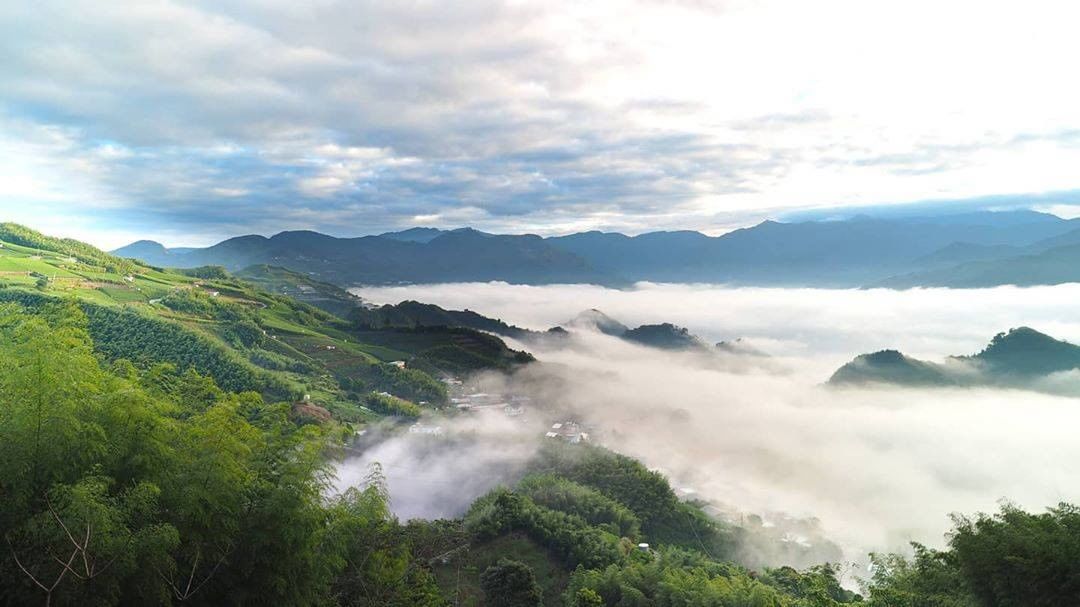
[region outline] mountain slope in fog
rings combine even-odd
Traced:
[[[829,384],[891,383],[912,386],[931,386],[952,385],[956,382],[942,365],[910,358],[896,350],[882,350],[874,353],[860,355],[837,370],[829,380]]]
[[[624,335],[630,329],[626,325],[602,312],[596,309],[590,309],[582,312],[566,324],[567,327],[594,330],[607,335],[619,337]]]
[[[356,326],[366,330],[400,329],[467,328],[523,340],[540,340],[563,339],[573,330],[595,331],[641,345],[668,350],[709,350],[710,346],[687,329],[670,323],[645,324],[632,329],[598,310],[592,309],[584,311],[563,326],[553,327],[546,331],[536,331],[508,324],[499,319],[487,317],[470,310],[447,310],[436,305],[410,301],[374,307],[355,307],[348,317]],[[741,343],[739,348],[718,345],[718,349],[737,354],[761,353]]]
[[[1078,242],[1080,231],[1074,222],[1034,211],[1007,211],[912,217],[881,217],[859,216],[843,220],[785,223],[769,221],[714,237],[691,231],[654,232],[633,236],[595,231],[548,238],[532,235],[495,235],[468,229],[443,231],[428,227],[355,238],[337,238],[313,232],[283,232],[272,237],[246,236],[230,239],[208,248],[191,250],[168,249],[152,241],[140,241],[114,251],[119,256],[133,257],[157,266],[182,267],[220,265],[237,270],[253,264],[270,264],[312,274],[323,280],[346,286],[357,284],[432,283],[497,280],[520,284],[589,283],[617,286],[636,281],[687,282],[719,282],[736,284],[847,287],[875,284],[895,276],[907,276],[906,281],[895,279],[897,287],[924,279],[923,274],[1019,253],[1032,254]],[[1072,280],[1070,273],[1054,272],[1015,275],[1036,281]],[[1020,278],[1007,274],[983,279],[1012,281]],[[928,274],[926,281],[945,281],[940,275]],[[1053,264],[1052,258],[1035,262]]]
[[[668,350],[682,350],[707,349],[708,345],[698,338],[690,333],[688,329],[668,323],[643,325],[625,332],[621,337],[625,340],[656,348]]]
[[[1080,282],[1080,244],[1053,248],[1039,253],[999,258],[988,252],[986,258],[973,260],[947,267],[905,274],[889,278],[874,285],[889,288],[938,287],[963,288],[989,287],[1007,284],[1021,286],[1051,285],[1075,282]]]
[[[838,369],[827,382],[832,385],[852,385],[882,383],[909,386],[970,386],[989,385],[1019,387],[1034,387],[1035,382],[1052,374],[1080,368],[1080,346],[1056,339],[1028,327],[1019,327],[995,336],[984,350],[974,355],[950,357],[945,363],[937,363],[911,358],[895,350],[884,350],[870,354],[863,354]]]
[[[490,318],[470,310],[447,310],[435,305],[408,300],[397,304],[391,304],[375,307],[361,307],[352,311],[350,318],[356,325],[369,329],[382,329],[388,327],[410,329],[444,327],[459,327],[473,329],[515,338],[537,337],[541,333],[508,324],[499,319]]]
[[[580,313],[564,326],[573,329],[595,331],[640,345],[667,350],[698,350],[705,351],[709,349],[709,345],[685,328],[666,322],[642,325],[632,328],[596,309],[589,309]]]

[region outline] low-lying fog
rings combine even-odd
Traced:
[[[625,292],[589,286],[516,286],[494,283],[365,288],[354,291],[373,303],[394,303],[410,298],[454,309],[470,309],[526,328],[543,329],[565,322],[586,308],[597,308],[628,325],[675,322],[711,343],[741,337],[771,357],[677,354],[640,347],[598,333],[579,332],[565,345],[511,344],[529,350],[545,363],[520,375],[516,389],[526,384],[540,406],[569,407],[602,430],[604,443],[665,471],[677,486],[691,487],[702,497],[746,513],[780,513],[820,519],[824,533],[854,557],[869,550],[900,549],[910,540],[941,546],[949,514],[994,510],[1002,497],[1032,510],[1080,497],[1080,442],[1077,438],[1080,400],[1022,391],[986,389],[831,389],[821,386],[835,368],[857,354],[889,347],[926,359],[978,352],[996,332],[1024,324],[1071,342],[1080,338],[1080,286],[975,290],[822,290],[643,284]],[[514,467],[528,456],[534,444],[514,429],[471,420],[473,439],[450,443],[455,453],[421,454],[417,436],[383,443],[341,469],[343,485],[352,482],[375,459],[384,465],[395,510],[402,516],[455,516],[479,493],[513,476]],[[1080,382],[1080,376],[1063,376],[1057,382]]]

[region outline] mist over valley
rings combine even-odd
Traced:
[[[506,467],[523,467],[533,441],[542,441],[544,422],[570,416],[590,426],[602,443],[639,458],[731,518],[786,516],[820,521],[821,538],[836,542],[852,560],[872,551],[903,550],[909,540],[939,547],[950,524],[946,513],[994,510],[1003,498],[1026,508],[1077,499],[1080,475],[1070,463],[1080,452],[1072,431],[1080,417],[1075,398],[1010,387],[910,387],[875,384],[837,388],[826,384],[832,372],[858,354],[892,347],[937,361],[958,353],[977,353],[1000,331],[1030,323],[1063,338],[1080,336],[1080,319],[1070,312],[1080,291],[1075,285],[1025,289],[1006,287],[983,290],[787,290],[695,285],[640,284],[628,290],[572,285],[536,287],[489,283],[353,289],[372,305],[420,299],[450,309],[472,309],[512,325],[538,330],[564,323],[590,307],[626,324],[671,321],[711,344],[726,340],[753,346],[757,354],[733,353],[724,349],[673,351],[638,345],[587,327],[572,328],[569,338],[510,341],[510,345],[531,351],[541,362],[517,372],[507,383],[489,377],[485,390],[530,395],[532,424],[527,431],[497,415],[493,427],[480,423],[463,445],[445,449],[434,468],[413,449],[390,443],[360,461],[384,463],[393,508],[403,516],[456,515],[461,500],[446,502],[437,486],[424,490],[425,483],[447,483],[467,490],[469,478],[484,477],[491,485],[508,480]],[[1080,374],[1072,371],[1041,379],[1064,391],[1080,389]],[[499,446],[508,435],[522,442],[512,451]]]

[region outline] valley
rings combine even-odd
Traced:
[[[1035,475],[1026,464],[1037,443],[1072,458],[1073,399],[1060,389],[1025,394],[1022,410],[996,384],[923,383],[889,387],[858,381],[841,390],[822,384],[822,373],[870,341],[885,339],[881,305],[860,322],[789,310],[772,291],[723,287],[637,286],[633,290],[558,284],[539,297],[527,287],[495,283],[343,288],[285,268],[258,265],[235,272],[219,266],[162,269],[5,223],[1,231],[0,346],[16,352],[3,376],[16,402],[48,402],[48,409],[17,406],[0,421],[14,438],[8,462],[46,461],[103,435],[108,452],[86,451],[85,462],[5,486],[28,508],[52,508],[52,522],[22,519],[21,508],[3,513],[11,523],[11,597],[32,597],[53,570],[57,600],[74,603],[99,591],[81,580],[99,576],[123,592],[149,570],[161,581],[141,589],[195,604],[230,602],[247,584],[246,563],[260,562],[260,588],[289,581],[277,595],[302,604],[327,593],[360,604],[480,605],[489,600],[488,576],[522,566],[544,605],[593,606],[667,591],[686,598],[766,606],[888,605],[887,593],[928,578],[926,556],[970,549],[949,537],[985,541],[984,528],[1028,515],[1050,525],[1069,525],[1069,508],[1037,514],[1008,510],[949,528],[944,511],[993,511],[992,495],[1007,495],[1033,509],[1053,501],[1046,488],[1080,485],[1070,468],[1047,464]],[[1074,369],[1073,346],[1025,328],[1001,334],[977,357],[995,377],[1034,377]],[[106,576],[88,569],[63,584],[68,570],[39,556],[73,541],[75,556],[118,562],[131,544],[164,534]],[[835,298],[899,298],[914,307],[933,306],[933,292],[804,291],[802,305],[830,305]],[[996,309],[995,322],[1031,315],[1032,299],[1007,292],[972,298]],[[958,337],[934,322],[908,330],[896,343],[954,343]],[[88,526],[101,544],[29,535],[31,529],[59,530],[76,523]],[[956,421],[976,411],[1002,421],[975,434],[959,432]],[[1010,469],[971,457],[989,446],[1015,462]],[[209,483],[190,505],[181,498],[193,473]],[[159,498],[141,498],[124,488],[123,477],[138,479]],[[48,447],[31,439],[42,414],[50,418]],[[909,554],[908,541],[926,542],[914,558],[868,556],[879,551]],[[882,488],[874,471],[883,467],[904,479]],[[33,372],[68,377],[67,383],[34,384]],[[172,575],[181,566],[198,585],[188,590]],[[901,453],[880,448],[898,440],[921,447]],[[127,514],[137,498],[147,500],[139,520]],[[302,520],[308,529],[290,539],[279,537]],[[189,507],[215,513],[211,519],[189,518]],[[124,429],[139,418],[151,434]],[[276,549],[273,564],[251,550],[267,550]],[[90,429],[91,435],[67,435],[67,426]],[[949,460],[932,436],[947,437]],[[961,601],[968,585],[951,591]]]

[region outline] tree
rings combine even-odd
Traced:
[[[583,588],[578,591],[574,597],[574,603],[575,607],[603,607],[603,599],[597,592],[589,588]]]
[[[36,287],[40,290],[46,290],[48,286],[49,282],[48,276],[43,275],[39,275],[35,283]]]
[[[541,604],[542,596],[542,590],[536,582],[532,569],[522,562],[503,558],[498,563],[487,568],[480,576],[480,581],[485,597],[485,604],[489,607],[535,607]]]

